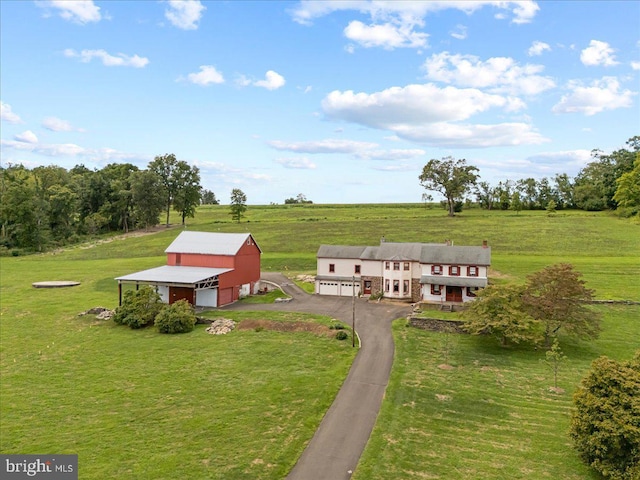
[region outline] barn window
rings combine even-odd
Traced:
[[[432,284],[431,287],[431,294],[434,295],[440,295],[441,293],[441,286]]]
[[[459,276],[460,274],[460,267],[455,265],[451,265],[453,266],[449,266],[449,275],[455,276]]]
[[[468,276],[478,276],[478,267],[476,266],[469,266],[468,269]]]
[[[329,264],[329,271],[330,273],[334,273],[335,271],[335,264]]]
[[[442,266],[440,265],[432,265],[431,269],[432,275],[441,275],[442,273]]]
[[[361,266],[359,265],[355,265],[354,271],[356,274],[360,274],[361,272]]]

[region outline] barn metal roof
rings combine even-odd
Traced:
[[[199,267],[177,266],[162,266],[138,272],[115,278],[120,282],[139,282],[160,283],[195,284],[219,275],[234,270],[229,268],[213,268]]]
[[[229,233],[213,232],[183,231],[178,236],[166,249],[164,253],[189,253],[219,255],[228,255],[233,256],[239,251],[241,247],[249,241],[253,242],[261,253],[262,252],[250,233]]]

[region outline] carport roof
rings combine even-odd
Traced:
[[[229,268],[212,268],[200,267],[178,266],[162,266],[115,278],[120,282],[143,282],[163,284],[163,283],[184,284],[192,285],[233,270]]]

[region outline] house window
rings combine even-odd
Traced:
[[[432,275],[442,275],[442,266],[440,265],[432,265],[431,269]]]
[[[431,287],[431,294],[434,295],[440,295],[441,293],[441,286],[432,284]]]
[[[356,274],[360,274],[361,272],[361,266],[359,265],[355,265],[354,271]]]
[[[455,276],[459,276],[460,274],[460,267],[455,265],[451,265],[453,266],[449,266],[449,275]]]
[[[393,270],[399,271],[400,269],[400,263],[398,262],[394,262],[393,266]]]
[[[404,271],[409,271],[410,269],[410,263],[408,262],[404,262]]]
[[[409,292],[409,282],[408,280],[404,280],[403,283],[403,293],[406,294]]]
[[[478,267],[476,266],[469,266],[468,269],[468,276],[478,277]]]
[[[334,273],[335,271],[335,264],[329,264],[329,271],[330,273]]]
[[[385,270],[389,270],[390,268],[390,263],[391,262],[387,261],[385,263]]]
[[[477,292],[479,289],[479,287],[467,287],[467,296],[470,297],[475,297]]]
[[[393,292],[395,293],[399,293],[399,280],[394,280],[393,288]]]
[[[389,292],[389,289],[390,283],[389,279],[386,279],[385,282],[385,292]]]

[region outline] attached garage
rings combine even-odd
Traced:
[[[344,279],[328,279],[318,276],[316,279],[316,293],[322,295],[345,296],[353,296],[354,294],[359,297],[361,286],[359,281],[354,282],[352,278]]]

